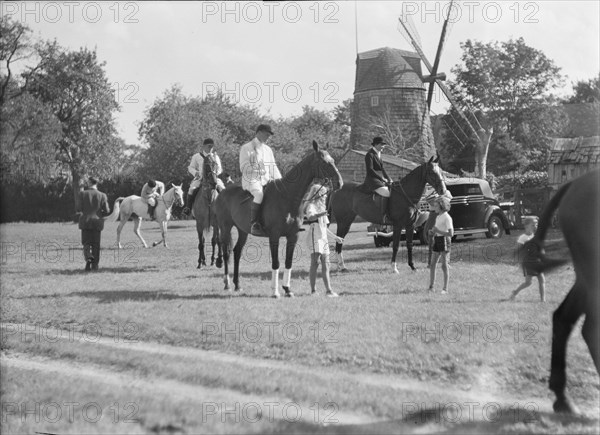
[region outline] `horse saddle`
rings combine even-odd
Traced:
[[[391,224],[388,218],[384,222],[384,217],[387,217],[387,210],[389,198],[385,198],[378,194],[368,191],[360,190],[359,185],[353,196],[352,208],[358,215],[360,210],[368,209],[372,210],[372,215],[377,217],[377,222]]]

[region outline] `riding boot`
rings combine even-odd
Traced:
[[[255,236],[265,236],[264,231],[259,221],[260,217],[261,204],[258,204],[252,201],[251,208],[251,215],[250,219],[251,229],[251,234]]]
[[[191,191],[193,192],[187,194],[186,206],[183,211],[185,215],[189,215],[191,212],[197,193],[199,189],[197,188]]]

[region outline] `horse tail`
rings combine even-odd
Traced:
[[[120,212],[120,204],[124,199],[124,197],[120,197],[116,199],[114,204],[112,213],[104,218],[106,220],[111,221],[115,221],[118,219]]]
[[[563,197],[571,186],[571,181],[562,186],[551,199],[542,213],[539,221],[537,230],[534,236],[530,241],[526,242],[523,248],[528,254],[523,258],[522,262],[529,262],[528,266],[532,266],[537,272],[543,272],[559,266],[567,262],[565,259],[551,259],[547,257],[544,252],[544,242],[548,228],[551,224],[552,217],[555,211],[558,207]]]

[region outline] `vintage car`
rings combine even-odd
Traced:
[[[486,180],[474,178],[447,178],[445,182],[448,189],[452,195],[450,215],[453,220],[455,237],[460,236],[470,236],[476,234],[483,233],[489,238],[500,238],[505,233],[510,235],[510,223]],[[373,235],[376,246],[388,246],[391,240],[392,232],[391,226],[379,225],[369,225],[368,229],[368,235]],[[421,210],[428,214],[429,207],[425,198],[433,192],[428,187],[418,205]],[[426,236],[422,224],[415,228],[414,238],[426,244]]]

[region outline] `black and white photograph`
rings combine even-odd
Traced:
[[[600,434],[600,2],[596,0],[260,1],[107,1],[2,1],[0,5],[0,433],[4,434],[329,434]]]

